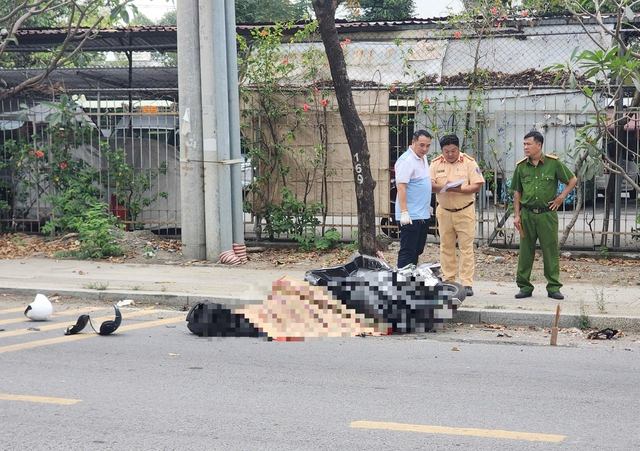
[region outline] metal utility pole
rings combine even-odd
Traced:
[[[238,74],[236,35],[235,1],[225,1],[226,19],[226,35],[228,95],[230,146],[230,156],[232,161],[242,161],[243,157],[241,150],[240,129]],[[241,166],[237,163],[231,166],[231,185],[232,225],[233,243],[244,244],[244,227],[242,202],[243,204],[242,192],[243,188]]]
[[[220,222],[220,237],[221,249],[224,251],[232,249],[233,240],[232,229],[232,219],[228,216],[232,211],[231,188],[231,162],[229,125],[228,90],[230,89],[227,72],[226,19],[225,0],[213,0],[213,79],[208,82],[216,84],[215,101],[216,132],[218,151],[218,160],[214,160],[218,164],[219,197],[219,204],[220,212],[224,212],[227,219]],[[233,24],[234,33],[235,35],[235,24]]]
[[[182,248],[183,255],[188,258],[201,260],[205,258],[205,220],[203,178],[202,111],[199,50],[200,45],[198,32],[199,28],[198,0],[177,0],[177,34],[180,126],[180,168]]]
[[[241,156],[236,43],[235,6],[233,1],[217,0],[178,0],[178,62],[181,132],[181,148],[180,157],[182,204],[181,211],[183,254],[189,258],[217,261],[221,252],[232,249],[233,243],[244,244],[244,231],[242,205]]]
[[[214,68],[214,37],[220,34],[214,32],[213,21],[214,7],[211,0],[200,0],[200,42],[199,53],[201,68],[202,113],[203,127],[204,167],[204,195],[206,234],[206,259],[210,261],[216,261],[221,253],[220,218],[220,193],[218,167],[219,155],[218,151],[217,116],[217,107],[221,104],[217,103],[216,92],[225,87],[218,85]]]

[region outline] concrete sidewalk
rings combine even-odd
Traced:
[[[38,292],[50,296],[55,294],[87,300],[116,301],[131,299],[138,303],[156,303],[176,307],[191,305],[202,300],[217,302],[233,308],[248,304],[262,303],[270,293],[273,282],[285,275],[300,280],[304,279],[304,271],[283,269],[259,270],[220,265],[202,266],[185,266],[126,264],[102,262],[30,258],[32,259],[0,260],[0,294],[35,296]],[[544,282],[537,283],[533,298],[515,299],[514,295],[518,290],[514,282],[508,284],[489,281],[477,281],[474,285],[475,296],[466,299],[455,315],[454,321],[471,324],[502,324],[510,326],[527,326],[552,327],[558,302],[547,297]],[[627,331],[640,331],[640,286],[597,286],[565,282],[562,291],[566,298],[561,303],[560,327],[577,327],[586,315],[592,327],[600,329],[610,327]],[[604,307],[603,313],[597,306]]]

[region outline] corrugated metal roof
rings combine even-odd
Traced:
[[[60,68],[55,70],[45,79],[46,83],[41,86],[46,92],[45,96],[50,97],[52,89],[58,92],[84,94],[89,98],[95,98],[99,90],[103,98],[115,98],[126,99],[130,91],[134,93],[134,98],[155,99],[167,98],[172,99],[177,98],[178,86],[178,75],[177,67],[134,67],[130,85],[128,67],[94,67],[90,68]],[[28,78],[43,72],[43,69],[0,69],[0,79],[4,80],[8,86],[15,86]]]
[[[167,52],[176,51],[177,39],[176,27],[152,26],[154,27],[133,27],[96,30],[91,38],[84,43],[83,47],[84,51],[150,51]],[[63,43],[67,35],[67,28],[36,28],[32,29],[20,29],[16,34],[18,45],[10,42],[5,51],[26,53],[46,51]],[[72,42],[73,48],[80,40]]]
[[[96,30],[93,37],[82,46],[85,51],[142,51],[175,52],[177,48],[177,26],[146,26],[106,29]],[[67,35],[67,28],[34,28],[30,29],[20,29],[16,34],[19,45],[10,42],[5,51],[26,53],[44,51],[64,42]],[[431,19],[414,19],[405,21],[367,22],[356,22],[336,21],[336,27],[339,32],[371,32],[421,28],[437,25],[437,20]],[[272,24],[263,24],[259,25],[237,25],[237,33],[248,37],[254,29],[275,26]],[[300,22],[285,30],[285,34],[292,34],[304,28],[308,23]]]
[[[362,22],[337,21],[336,26],[343,40],[349,36],[352,43],[344,48],[349,76],[356,86],[410,84],[424,78],[437,83],[442,78],[454,79],[457,75],[467,73],[474,67],[473,55],[476,50],[476,35],[469,35],[467,39],[454,39],[452,29],[444,30],[450,37],[443,36],[443,26],[439,19],[414,19],[406,21]],[[533,69],[538,71],[550,64],[568,59],[574,47],[592,48],[593,44],[579,24],[569,16],[537,19],[517,18],[504,21],[499,29],[494,29],[495,39],[483,39],[480,49],[483,56],[478,62],[480,68],[492,73],[516,74]],[[89,98],[95,98],[99,90],[102,98],[127,98],[131,91],[136,99],[176,99],[178,87],[177,67],[144,67],[134,66],[130,84],[128,67],[112,67],[56,69],[38,88],[50,98],[52,91],[85,94]],[[84,51],[175,51],[177,39],[176,27],[153,26],[98,30],[94,38],[85,42]],[[66,29],[21,29],[17,35],[19,45],[10,44],[8,49],[24,51],[41,51],[60,44],[66,36]],[[30,76],[41,73],[42,69],[0,69],[0,77],[10,87],[18,84]],[[298,56],[309,46],[321,48],[322,43],[307,43],[290,44],[291,58]],[[292,72],[281,82],[286,85],[302,85],[310,83],[302,75]],[[238,25],[238,33],[245,35],[266,25]],[[320,83],[330,80],[328,68],[320,68],[326,72],[321,74]],[[292,33],[304,27],[307,23],[299,23],[286,32]],[[410,55],[411,72],[404,66],[404,57]],[[615,17],[603,17],[604,22],[613,22]],[[404,50],[394,41],[401,38]],[[640,14],[635,18],[640,23]]]
[[[87,51],[142,51],[175,52],[177,48],[177,27],[167,26],[148,26],[105,29],[97,30],[92,38],[84,43],[83,49]],[[337,19],[336,27],[339,34],[381,32],[441,29],[447,17],[428,19],[413,19],[397,21],[352,22]],[[31,29],[20,29],[16,34],[19,45],[10,42],[5,51],[25,53],[43,51],[59,45],[63,42],[67,34],[67,28],[35,28]],[[571,16],[555,16],[539,18],[512,18],[502,21],[502,29],[495,32],[501,34],[512,32],[520,32],[525,28],[569,25],[579,23]],[[248,37],[254,29],[274,26],[273,24],[237,25],[237,33]],[[292,34],[304,28],[309,22],[297,22],[289,29],[284,34]],[[613,23],[617,18],[613,15],[603,15],[602,19],[603,23]],[[640,21],[640,13],[636,13],[636,23]]]

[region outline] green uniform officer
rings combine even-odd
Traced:
[[[543,258],[544,272],[547,283],[548,298],[565,299],[559,290],[562,286],[559,279],[558,220],[557,211],[562,205],[566,197],[577,183],[577,177],[555,156],[542,153],[544,137],[538,132],[531,132],[524,136],[524,152],[526,157],[517,163],[510,187],[514,189],[514,225],[522,231],[520,239],[520,248],[516,282],[520,290],[514,297],[523,298],[532,296],[533,288],[530,279],[535,253],[536,240],[539,240]],[[565,187],[561,194],[557,195],[558,181],[564,183]]]

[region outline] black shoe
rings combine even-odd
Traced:
[[[532,292],[528,292],[520,290],[515,296],[515,298],[520,299],[530,297],[532,297]]]
[[[562,292],[556,291],[558,292],[548,292],[548,297],[551,298],[558,300],[560,300],[564,299],[564,296],[560,293]]]
[[[465,292],[466,292],[466,296],[469,297],[473,296],[474,294],[473,290],[471,286],[464,286]]]

